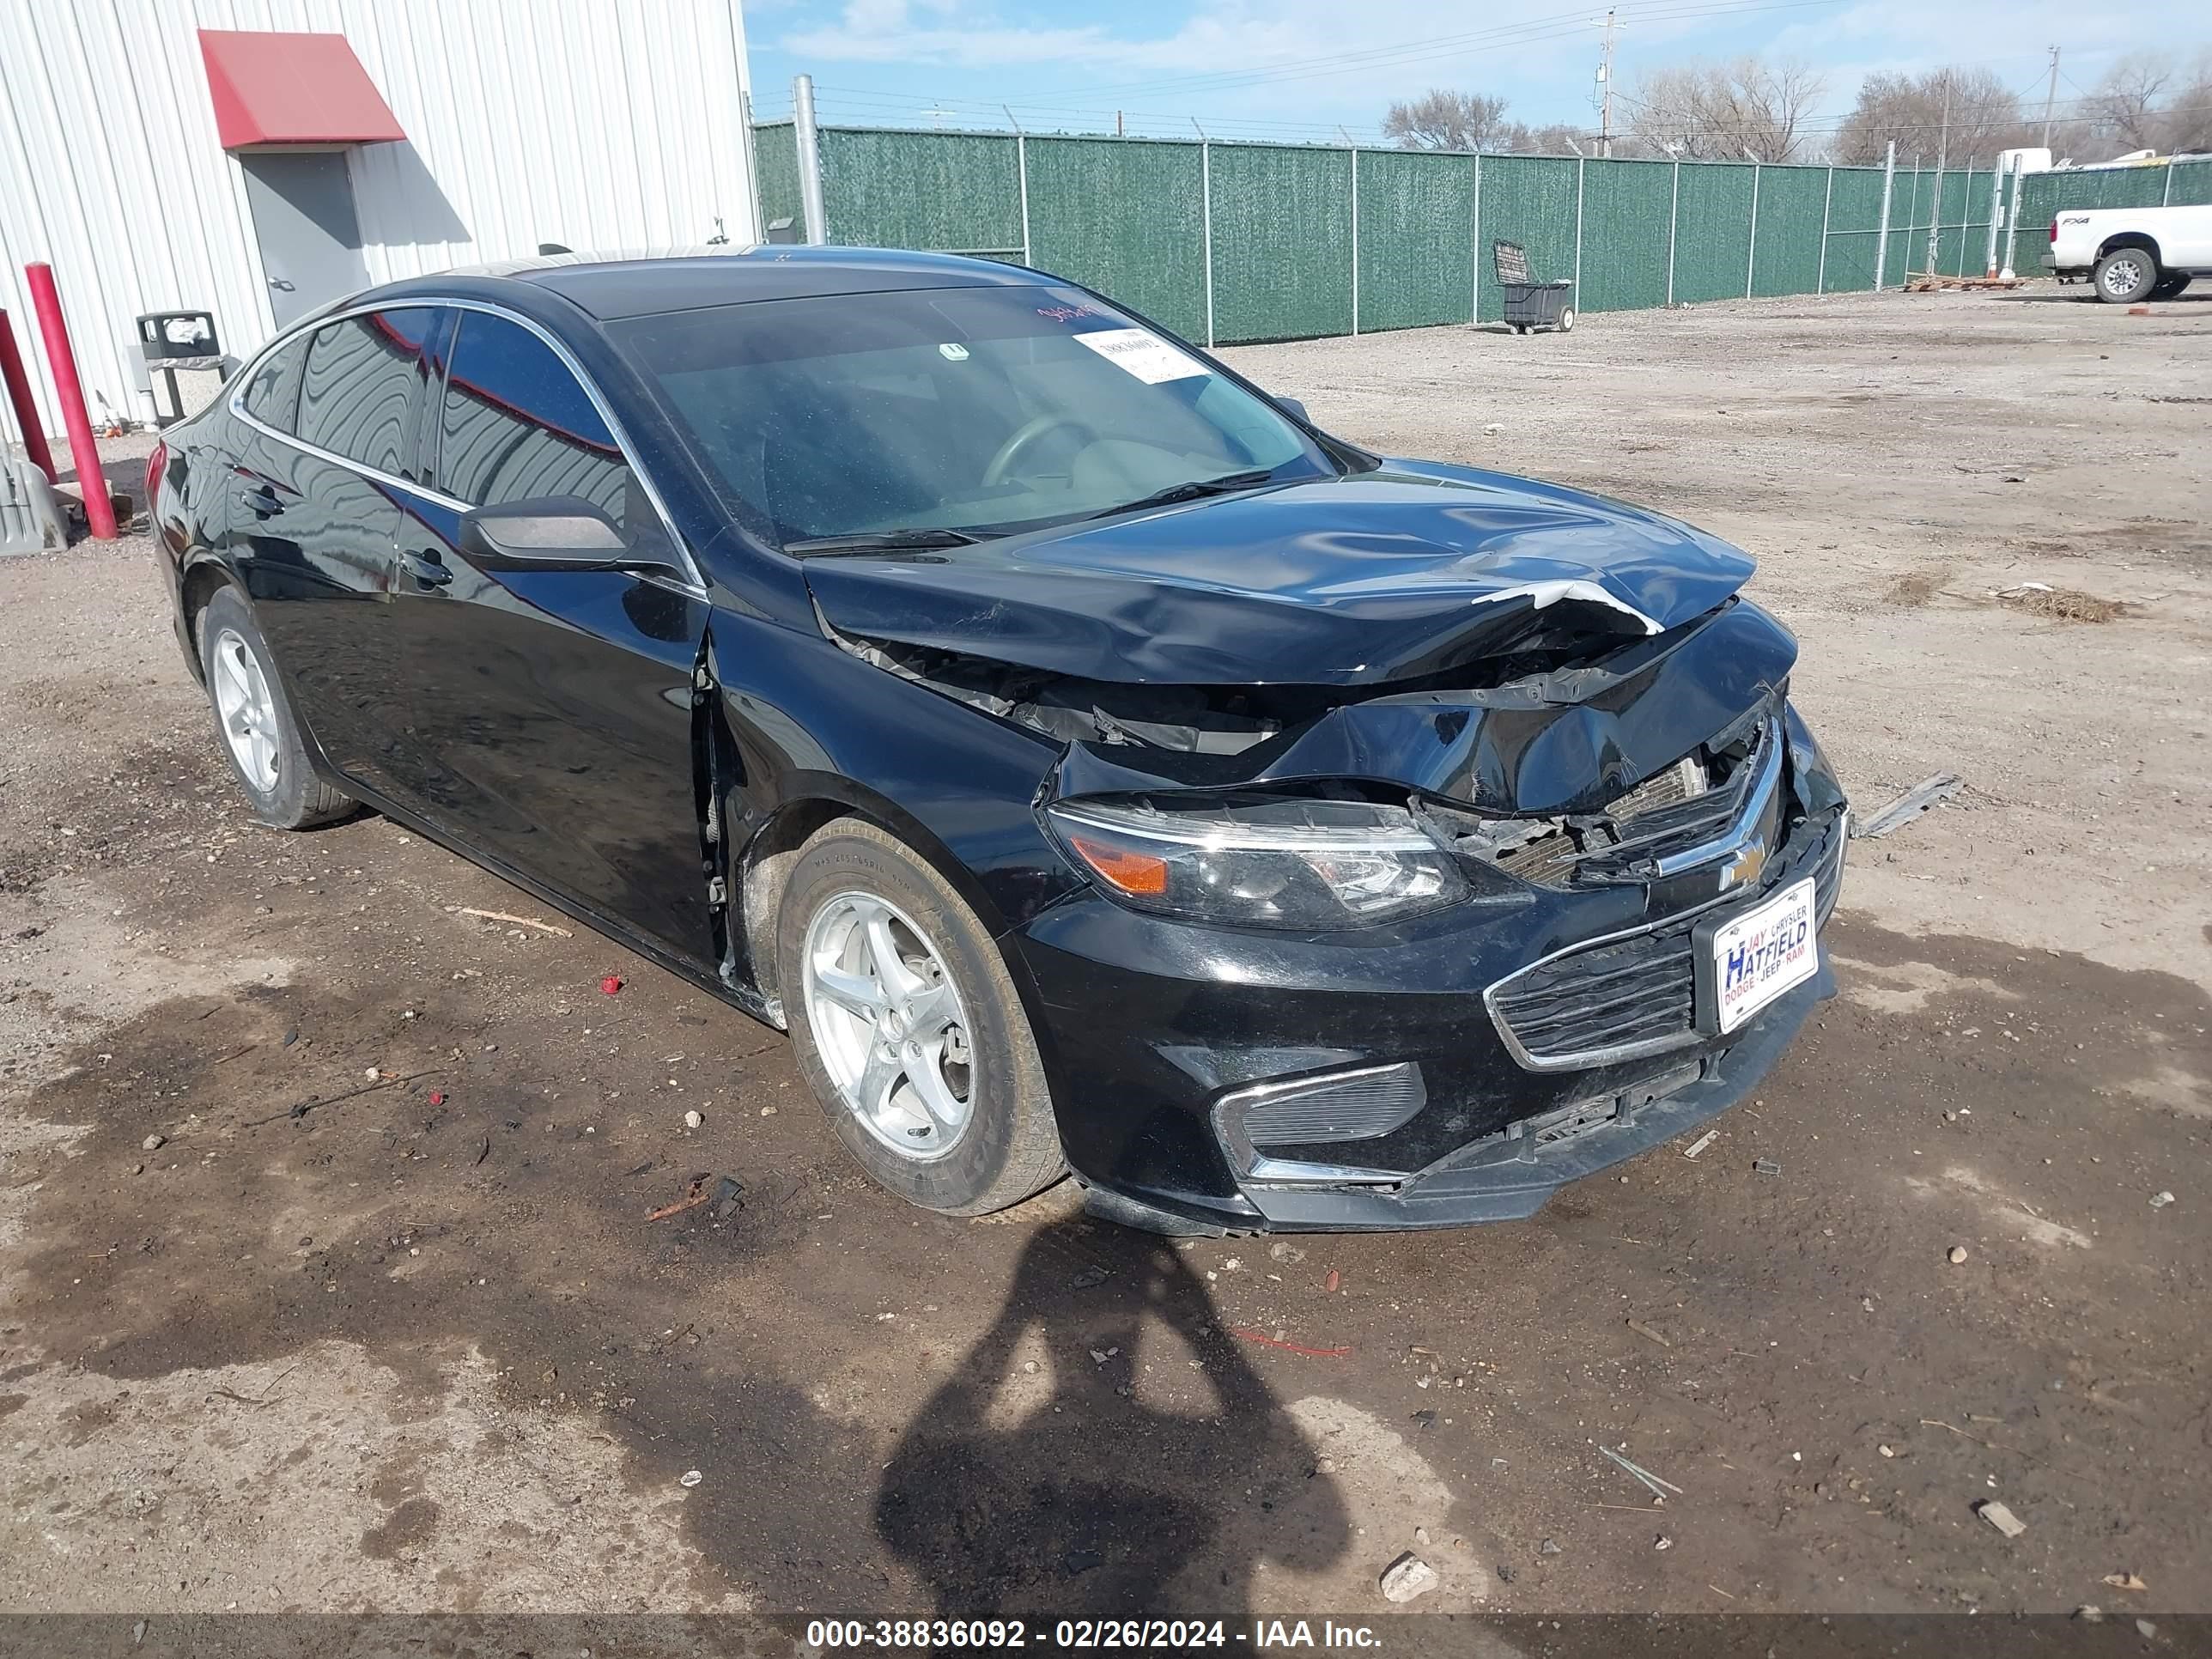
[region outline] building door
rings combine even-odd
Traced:
[[[303,152],[261,151],[240,155],[252,216],[276,325],[280,329],[325,302],[368,286],[368,279],[345,154],[341,149]]]

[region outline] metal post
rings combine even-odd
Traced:
[[[1352,334],[1356,337],[1359,333],[1359,307],[1360,289],[1359,252],[1358,151],[1356,146],[1351,149],[1351,179],[1350,198],[1351,226],[1351,307]]]
[[[2002,166],[1993,168],[1992,191],[1985,253],[1985,278],[1994,278],[1997,273],[1997,250],[2001,223],[2004,216],[2004,184],[2006,171]]]
[[[1952,78],[1949,71],[1945,71],[1944,102],[1942,107],[1942,124],[1939,131],[1939,151],[1935,179],[1927,255],[1926,274],[1932,276],[1940,273],[1940,240],[1942,206],[1948,158],[1948,129],[1952,93]]]
[[[1482,157],[1478,154],[1473,159],[1474,173],[1471,234],[1472,243],[1470,302],[1470,325],[1480,326],[1480,278],[1482,258],[1481,240]]]
[[[2172,159],[2169,156],[2165,164],[2166,170],[2162,190],[2161,206],[2170,205],[2170,201],[2174,165]]]
[[[793,123],[805,239],[807,245],[820,246],[827,242],[826,220],[813,84],[810,75],[799,74],[793,80]]]
[[[1211,211],[1210,142],[1201,137],[1202,230],[1203,238],[1206,343],[1210,349],[1216,344],[1215,301]]]
[[[50,264],[33,262],[24,268],[40,325],[49,371],[56,390],[91,536],[95,540],[115,540],[118,530],[111,497],[86,408],[82,386]]]
[[[2005,234],[2003,245],[2003,260],[1998,275],[2003,279],[2011,280],[2014,275],[2013,261],[2017,252],[2016,242],[2024,176],[2022,167],[2024,157],[2014,155],[2009,171],[2010,179],[2009,204],[2005,215]]]
[[[758,159],[753,107],[749,91],[741,86],[738,94],[738,111],[743,127],[750,195],[754,217],[750,241],[755,244],[764,242],[766,238],[765,212],[760,192]]]
[[[1824,198],[1823,218],[1820,247],[1816,280],[1816,295],[1825,294],[1825,270],[1827,252],[1834,168],[1831,165],[1827,169]]]
[[[1583,260],[1583,185],[1586,158],[1577,155],[1577,194],[1575,210],[1575,238],[1572,302],[1577,310],[1581,309],[1583,301],[1580,289]]]
[[[51,483],[58,476],[43,428],[43,422],[34,401],[12,325],[6,311],[0,308],[0,379],[4,379],[7,391],[21,431],[24,449],[28,459],[41,468]]]
[[[1026,165],[1026,136],[1012,116],[1011,109],[1002,105],[1016,131],[1018,172],[1022,252],[1022,264],[1026,267],[1032,265],[1030,198]]]
[[[1892,140],[1887,144],[1877,240],[1874,266],[1873,291],[1879,292],[1882,289],[1890,224],[1896,155],[1895,141]]]
[[[1753,198],[1751,204],[1749,227],[1750,232],[1745,298],[1753,298],[1756,264],[1756,242],[1762,174],[1759,164],[1754,160]]]
[[[1679,214],[1679,191],[1680,163],[1677,157],[1673,162],[1671,187],[1666,303],[1670,308],[1674,303],[1676,244]]]

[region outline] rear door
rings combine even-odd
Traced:
[[[415,441],[435,340],[451,316],[439,307],[399,307],[334,319],[273,354],[240,394],[252,433],[234,468],[226,506],[228,548],[247,585],[294,707],[330,763],[343,775],[406,805],[410,775],[401,639],[394,615],[396,560],[424,504]]]
[[[394,609],[407,631],[404,673],[422,769],[414,786],[435,820],[459,828],[492,857],[695,962],[713,960],[692,757],[692,679],[709,612],[705,593],[684,583],[623,573],[486,571],[459,553],[459,513],[443,508],[411,525],[400,557],[413,591]],[[499,313],[462,308],[434,423],[435,485],[441,496],[472,507],[557,495],[580,495],[603,508],[634,544],[677,559],[670,533],[599,407],[563,356],[535,331]]]

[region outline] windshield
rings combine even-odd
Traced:
[[[781,543],[935,529],[999,534],[1098,514],[1180,486],[1235,478],[1237,485],[1328,475],[1338,470],[1327,454],[1273,406],[1094,297],[1059,287],[1025,284],[768,301],[632,320],[612,330],[729,489],[772,522]]]

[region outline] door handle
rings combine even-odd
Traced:
[[[453,580],[453,574],[434,552],[424,550],[403,553],[399,560],[400,567],[421,591],[444,588]]]
[[[241,489],[238,496],[238,501],[258,517],[264,518],[275,515],[283,511],[283,504],[272,485],[263,483]]]

